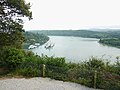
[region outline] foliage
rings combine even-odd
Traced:
[[[23,19],[22,21],[21,17],[29,17],[27,18],[32,19],[32,14],[29,9],[30,9],[30,3],[26,4],[24,0],[0,0],[0,37],[1,35],[0,42],[0,47],[7,46],[12,46],[18,48],[20,48],[22,43],[24,40],[24,39],[21,32],[25,31],[23,29]]]
[[[38,76],[42,76],[42,68],[43,68],[42,64],[45,64],[46,66],[46,76],[53,78],[57,77],[56,78],[56,79],[61,78],[63,78],[63,76],[60,77],[61,74],[62,76],[62,73],[61,68],[59,68],[61,70],[58,70],[58,66],[59,67],[63,67],[64,69],[65,63],[65,59],[63,58],[56,58],[44,56],[40,57],[41,56],[36,56],[31,52],[26,52],[25,55],[25,61],[17,67],[14,73],[14,74],[19,75],[28,76],[26,77]],[[57,73],[60,72],[59,74]],[[55,68],[56,66],[56,70]]]
[[[24,52],[25,51],[14,48],[9,47],[5,47],[1,49],[0,57],[1,67],[4,66],[2,67],[7,67],[9,69],[14,69],[25,60],[24,57]]]
[[[24,32],[23,35],[25,38],[25,42],[23,44],[23,48],[25,48],[25,49],[29,47],[29,45],[33,44],[34,45],[36,43],[40,43],[38,44],[42,45],[48,41],[49,39],[49,37],[43,34],[41,34],[35,33],[37,34],[29,32]]]
[[[91,30],[93,29],[89,30],[40,30],[42,31],[38,30],[34,30],[30,32],[37,33],[42,33],[46,35],[61,36],[75,36],[79,37],[92,38],[100,38],[98,39],[105,38],[119,38],[120,40],[120,31],[114,31],[114,28],[113,31],[109,31],[109,29],[103,30],[105,31],[102,31],[98,30],[100,31],[95,31],[95,29]]]
[[[44,56],[43,59],[44,57],[44,63],[46,66],[46,76],[49,77],[54,78],[52,79],[62,80],[66,80],[66,76],[68,68],[66,63],[65,62],[65,58],[56,58]]]
[[[37,69],[32,67],[27,67],[25,68],[20,68],[16,69],[16,72],[15,70],[14,74],[19,75],[21,75],[27,77],[36,77],[34,76],[38,77],[36,76],[41,76],[40,70]]]
[[[99,71],[100,70],[104,70],[105,66],[104,62],[100,59],[98,59],[94,57],[93,57],[89,59],[89,62],[86,62],[82,65],[86,65],[84,66],[89,70],[95,70]]]
[[[111,39],[113,38],[109,38],[107,39],[100,39],[100,41],[99,42],[103,44],[105,44],[111,46],[117,47],[120,48],[120,39],[115,38]]]
[[[59,80],[68,81],[70,81],[82,84],[87,86],[92,87],[94,86],[94,80],[95,72],[97,76],[96,81],[96,88],[99,88],[107,90],[119,90],[120,88],[120,72],[119,74],[120,67],[120,63],[119,61],[114,64],[111,64],[107,62],[106,63],[101,59],[100,59],[93,57],[88,60],[90,61],[86,61],[81,63],[69,63],[65,62],[65,58],[49,57],[45,55],[40,56],[36,55],[29,51],[30,52],[26,51],[28,52],[24,52],[24,55],[25,59],[22,63],[18,65],[13,73],[15,75],[20,75],[28,77],[35,77],[42,76],[43,68],[43,63],[45,66],[45,76],[48,77]]]
[[[41,70],[42,68],[40,64],[41,64],[39,58],[35,56],[32,52],[25,52],[25,60],[21,63],[23,64],[18,65],[18,66],[15,71],[14,74],[18,75],[22,75],[28,77],[29,77],[41,76]]]

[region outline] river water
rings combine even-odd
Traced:
[[[50,37],[50,41],[47,43],[51,43],[55,44],[53,48],[49,49],[46,49],[45,46],[47,44],[37,47],[39,48],[31,49],[35,54],[42,56],[41,55],[41,54],[48,55],[48,56],[61,57],[65,57],[68,62],[70,61],[73,62],[79,62],[87,60],[91,57],[93,56],[95,57],[102,58],[106,60],[109,60],[111,62],[116,62],[116,56],[120,56],[120,49],[108,46],[104,46],[104,45],[98,43],[99,39],[91,38],[74,37],[68,36],[48,36]]]

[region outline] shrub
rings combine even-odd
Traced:
[[[41,76],[40,70],[36,68],[28,67],[24,68],[22,68],[16,69],[17,70],[13,73],[16,75],[21,75],[27,77],[36,77]]]
[[[25,60],[24,57],[24,51],[23,50],[10,47],[5,47],[1,49],[0,60],[2,61],[0,61],[2,64],[4,66],[11,70],[14,69],[19,65]]]
[[[93,57],[89,59],[89,61],[84,63],[85,67],[89,70],[95,70],[99,71],[100,70],[104,70],[105,68],[105,62],[104,64],[103,60]]]
[[[14,73],[14,74],[19,75],[25,76],[27,77],[31,77],[42,76],[43,64],[47,65],[46,66],[45,72],[45,76],[48,77],[59,80],[68,81],[70,81],[82,84],[90,87],[94,87],[94,77],[96,74],[96,88],[99,88],[107,90],[120,90],[120,64],[118,61],[117,63],[112,65],[109,63],[104,63],[103,60],[93,57],[89,59],[90,60],[82,63],[67,63],[65,62],[65,58],[62,58],[50,57],[42,55],[41,57],[37,55],[35,55],[31,52],[22,52],[21,50],[21,55],[20,52],[20,50],[16,51],[16,49],[9,49],[3,52],[5,52],[9,51],[10,53],[7,55],[14,58],[13,59],[9,59],[11,60],[15,60],[14,62],[18,63],[16,64],[15,64],[11,62],[9,63],[6,59],[4,62],[9,65],[11,65],[15,67],[17,67]],[[19,63],[14,59],[16,57],[14,57],[15,53],[17,56],[19,56],[20,53],[20,56],[22,55],[25,56],[20,58],[23,60]],[[19,52],[19,53],[16,54],[17,53],[15,52]],[[19,66],[16,66],[17,65]]]

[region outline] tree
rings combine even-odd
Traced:
[[[22,17],[26,17],[29,18],[30,21],[32,18],[32,12],[30,10],[30,3],[27,3],[23,0],[0,0],[0,47],[7,46],[12,46],[18,48],[20,48],[23,41],[24,41],[24,37],[22,35],[23,30],[24,32],[23,25],[23,21]]]

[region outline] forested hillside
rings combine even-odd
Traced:
[[[120,38],[120,31],[94,31],[90,30],[92,31],[88,30],[33,30],[30,32],[37,33],[42,33],[47,35],[60,36],[76,36],[80,37],[93,38]]]
[[[25,42],[23,44],[23,48],[28,48],[29,45],[33,44],[34,46],[35,43],[39,43],[41,45],[45,43],[49,40],[49,37],[43,34],[34,33],[28,32],[24,32],[23,35],[25,38]]]
[[[110,38],[108,39],[100,39],[99,42],[103,44],[105,44],[110,46],[114,46],[115,47],[120,48],[120,39],[116,38]]]

